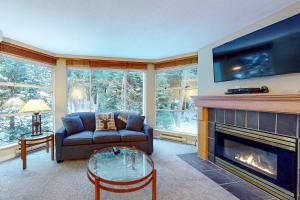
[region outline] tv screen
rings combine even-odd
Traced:
[[[254,32],[222,45],[213,49],[213,59],[214,63],[213,67],[214,71],[214,82],[220,82],[238,79],[247,79],[257,77],[269,76],[283,74],[300,72],[300,14],[299,14],[279,22]]]

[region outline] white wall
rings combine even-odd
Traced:
[[[62,126],[62,122],[61,118],[67,114],[67,75],[66,60],[64,59],[58,59],[57,64],[55,67],[54,74],[54,89],[55,109],[55,120],[54,118],[55,125],[55,129],[53,130],[56,130]]]
[[[230,35],[226,37],[221,40],[207,46],[199,50],[198,54],[199,76],[199,95],[210,95],[215,94],[219,95],[223,94],[229,88],[233,88],[237,86],[242,87],[260,87],[264,85],[268,86],[270,90],[270,93],[299,93],[300,89],[300,73],[296,74],[292,74],[275,76],[269,77],[259,78],[244,80],[238,80],[218,83],[214,83],[213,72],[213,65],[212,48],[216,47],[227,42],[264,27],[277,22],[294,15],[300,13],[300,2],[283,10],[265,19],[245,28],[237,33]]]
[[[147,69],[147,70],[145,73],[145,78],[144,82],[145,88],[144,92],[145,106],[145,113],[147,124],[154,128],[155,126],[155,73],[154,64],[148,64]]]

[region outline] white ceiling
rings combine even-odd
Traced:
[[[3,32],[4,36],[57,54],[63,54],[131,58],[158,59],[193,52],[208,44],[272,14],[298,1],[296,0],[172,0],[0,0],[0,28]]]

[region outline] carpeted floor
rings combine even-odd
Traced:
[[[90,200],[94,199],[94,187],[89,181],[86,175],[86,166],[87,160],[69,161],[59,164],[50,160],[50,154],[46,154],[43,150],[35,153],[30,154],[27,158],[28,163],[27,170],[22,171],[21,159],[19,158],[0,163],[0,200]],[[233,200],[237,198],[207,177],[195,169],[177,156],[179,154],[191,153],[197,151],[194,146],[160,140],[154,140],[154,147],[155,151],[152,155],[158,175],[157,186],[157,199],[160,200],[224,200]],[[101,191],[101,199],[110,200],[116,199],[121,200],[142,200],[151,199],[151,185],[140,191],[124,194],[118,194]]]

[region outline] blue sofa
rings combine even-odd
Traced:
[[[119,112],[114,112],[114,117],[117,129],[118,130],[100,131],[95,131],[96,127],[95,116],[95,112],[81,112],[77,113],[73,113],[66,116],[80,116],[84,126],[84,131],[74,134],[68,136],[66,129],[63,127],[56,131],[55,135],[56,157],[57,162],[63,162],[64,160],[79,159],[84,159],[88,158],[92,154],[94,150],[99,149],[106,147],[117,146],[134,146],[143,151],[149,154],[153,153],[153,128],[145,124],[144,123],[143,132],[140,132],[128,130],[125,129],[126,125],[122,120],[118,119]]]

